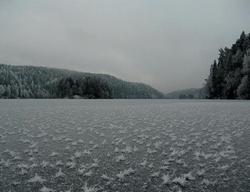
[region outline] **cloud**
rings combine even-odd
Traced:
[[[249,10],[250,6],[249,1],[245,0],[214,0],[208,1],[192,0],[188,1],[178,0],[137,0],[133,1],[121,0],[107,0],[103,1],[93,0],[48,0],[38,1],[26,0],[22,1],[14,0],[1,0],[0,5],[0,63],[5,63],[23,65],[39,65],[72,69],[76,70],[100,73],[108,73],[129,81],[138,81],[148,83],[165,92],[192,87],[200,87],[209,72],[210,65],[217,56],[217,51],[220,47],[229,46],[237,39],[243,29],[250,33],[250,24],[248,20],[250,14]]]

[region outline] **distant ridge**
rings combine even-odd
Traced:
[[[175,91],[165,94],[165,98],[168,99],[204,99],[206,96],[205,89],[203,88],[192,88],[188,89],[180,90]]]
[[[106,98],[129,99],[155,99],[164,98],[164,95],[159,91],[146,84],[134,82],[130,82],[122,80],[110,75],[104,74],[86,73],[63,69],[29,66],[20,66],[0,64],[0,98],[76,98]]]

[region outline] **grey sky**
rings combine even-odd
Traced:
[[[250,33],[250,0],[244,0],[0,0],[0,63],[23,65],[34,65],[65,68],[82,71],[100,73],[106,73],[114,75],[125,80],[145,82],[164,92],[193,87],[201,87],[208,74],[210,65],[217,56],[219,47],[231,46],[243,30]]]

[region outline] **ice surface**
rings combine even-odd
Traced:
[[[33,191],[48,192],[55,191],[76,192],[80,191],[89,192],[111,192],[115,191],[128,192],[152,192],[173,191],[202,192],[218,191],[229,192],[233,191],[242,192],[250,191],[250,102],[244,101],[200,101],[154,100],[0,100],[0,191],[26,192]]]

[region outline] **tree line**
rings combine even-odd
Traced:
[[[211,66],[210,73],[205,86],[207,93],[207,98],[212,99],[250,99],[250,34],[247,34],[243,31],[239,39],[233,44],[231,48],[226,47],[223,49],[219,49],[219,55],[218,60],[215,60]]]
[[[26,66],[17,66],[0,64],[0,98],[94,98],[92,99],[99,98],[107,99],[111,98],[128,99],[141,99],[162,98],[164,97],[162,93],[148,85],[140,83],[136,83],[124,81],[112,76],[103,74],[86,73],[67,70],[42,67]]]
[[[101,98],[105,99],[109,99],[113,98],[112,92],[112,88],[105,82],[100,79],[101,78],[91,77],[86,77],[76,78],[68,77],[60,80],[58,84],[58,97],[61,98],[75,98],[73,97],[79,98],[79,97],[91,99]]]

